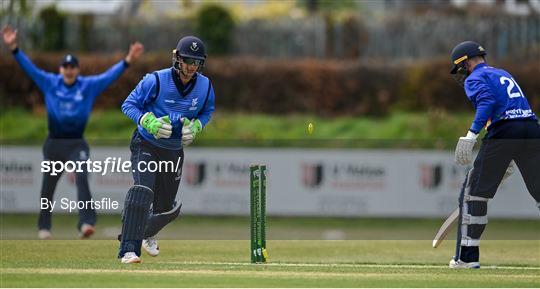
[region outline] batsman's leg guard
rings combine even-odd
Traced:
[[[178,202],[175,202],[173,208],[169,211],[157,214],[150,215],[146,228],[144,235],[145,239],[149,237],[155,236],[158,232],[168,224],[174,220],[179,216],[182,204]]]
[[[136,185],[131,187],[126,196],[122,218],[123,223],[122,230],[122,236],[119,253],[119,258],[122,258],[126,252],[135,252],[139,257],[141,254],[141,245],[152,202],[154,193],[150,188],[140,185]]]
[[[479,197],[475,196],[465,195],[464,198],[463,210],[462,219],[462,231],[461,246],[479,246],[480,240],[479,240],[483,232],[488,221],[487,214],[487,202],[490,200],[487,198]]]
[[[455,261],[460,260],[466,262],[478,262],[479,258],[479,251],[478,247],[480,243],[480,238],[488,221],[487,214],[487,204],[489,198],[474,196],[470,196],[471,185],[474,181],[474,171],[471,169],[464,184],[460,198],[460,217],[457,237]]]

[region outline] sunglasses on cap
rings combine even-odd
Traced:
[[[182,57],[181,59],[184,64],[190,65],[201,66],[204,62],[203,60],[192,58]]]

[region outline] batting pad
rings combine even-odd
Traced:
[[[129,189],[126,197],[122,219],[123,223],[122,230],[122,240],[142,240],[144,236],[144,232],[147,223],[150,210],[154,195],[153,191],[147,187],[139,185],[135,185]]]
[[[176,201],[172,209],[166,212],[161,213],[157,214],[150,214],[144,235],[145,239],[149,237],[155,236],[161,229],[174,220],[179,216],[182,204]]]

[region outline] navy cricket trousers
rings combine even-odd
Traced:
[[[155,214],[166,212],[172,209],[175,201],[181,178],[184,155],[183,149],[175,150],[171,150],[158,147],[144,140],[137,130],[133,134],[130,146],[134,185],[142,185],[151,189],[154,193],[154,200],[152,206],[152,213]],[[164,163],[174,164],[174,171]]]
[[[461,218],[458,228],[458,241],[456,251],[456,256],[466,262],[478,260],[478,247],[481,236],[487,224],[487,202],[494,197],[510,162],[514,160],[530,194],[536,202],[536,206],[540,207],[540,126],[536,120],[505,120],[497,122],[490,126],[474,162],[473,171],[469,180],[470,188],[466,189],[466,181],[460,197]],[[459,250],[465,250],[464,254]]]
[[[60,161],[65,164],[68,161],[86,161],[89,157],[89,147],[87,143],[84,139],[56,139],[49,136],[46,140],[43,146],[43,152],[44,160],[55,161]],[[88,173],[85,165],[81,166],[82,172],[75,172],[75,180],[77,191],[78,201],[91,201],[91,195],[88,182]],[[41,192],[41,198],[45,198],[49,201],[52,201],[56,186],[62,174],[61,172],[54,176],[49,173],[43,173]],[[83,224],[95,225],[97,216],[95,210],[91,208],[86,208],[78,211],[79,215],[79,221],[77,227],[79,230]],[[49,209],[41,209],[38,221],[38,228],[50,230],[52,226],[51,221],[52,214]]]

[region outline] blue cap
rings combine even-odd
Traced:
[[[70,54],[68,54],[64,56],[61,63],[61,66],[72,65],[70,66],[78,67],[79,65],[78,59],[74,56]]]

